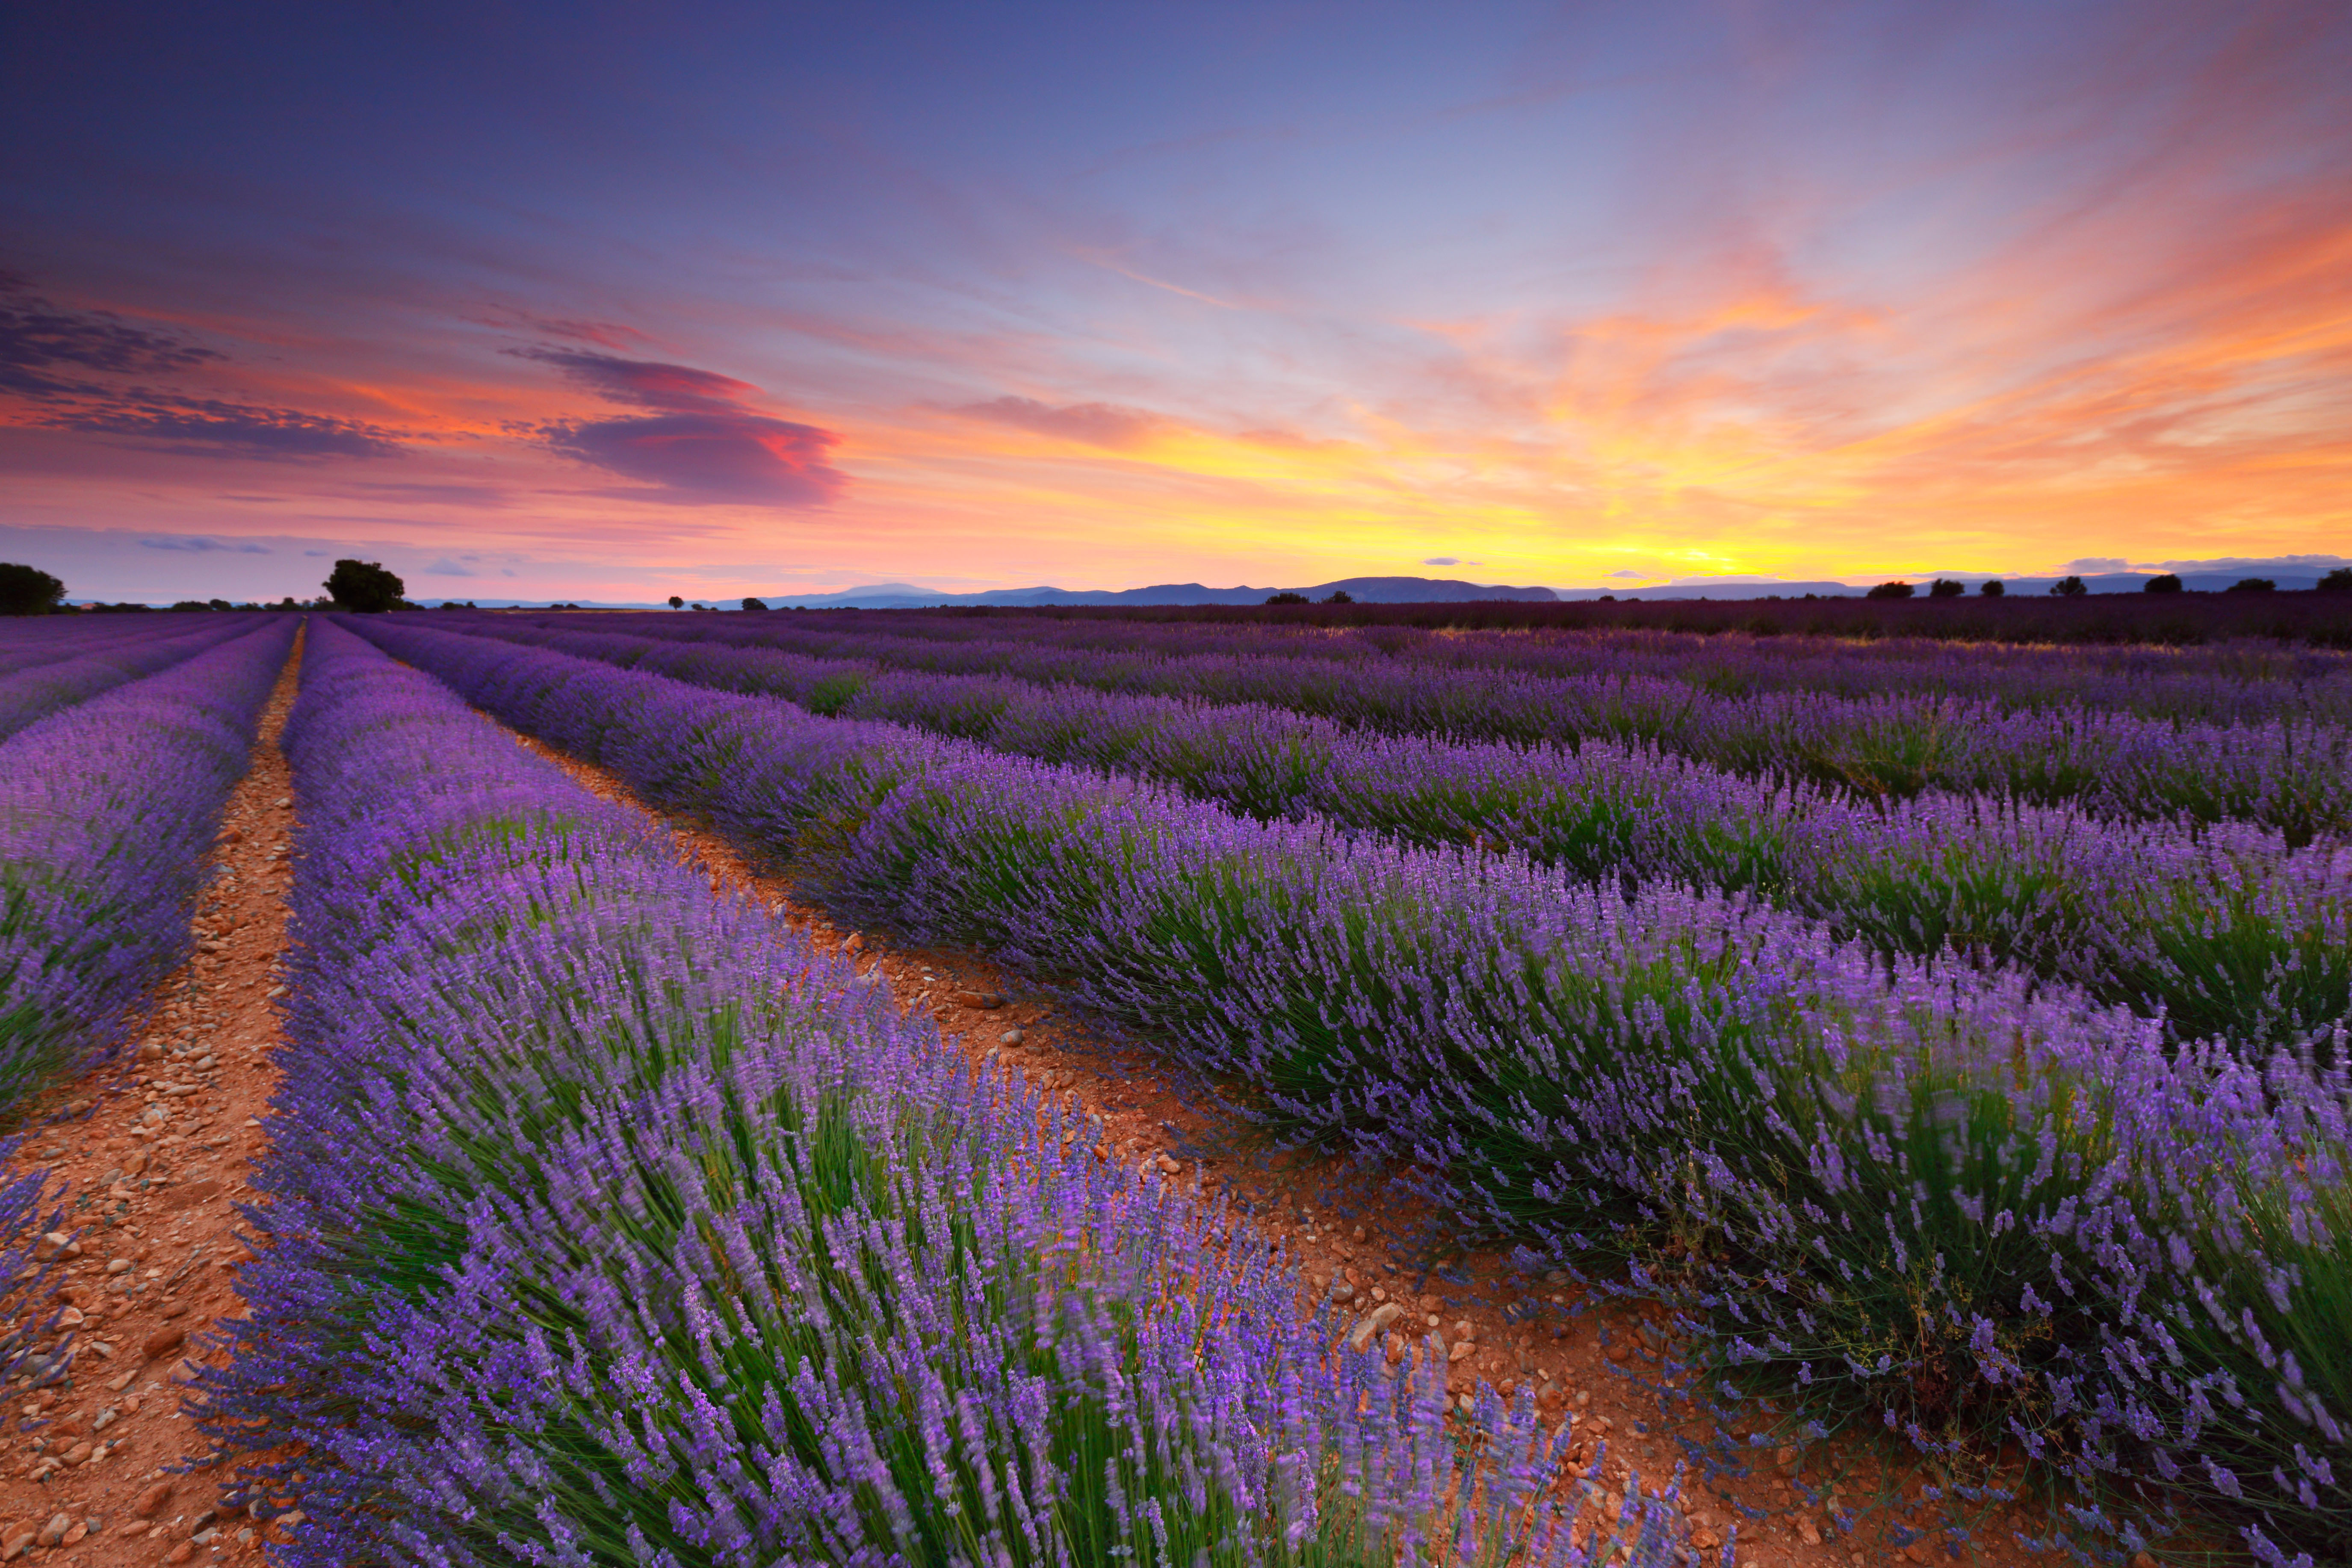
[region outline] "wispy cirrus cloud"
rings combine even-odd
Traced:
[[[402,433],[369,421],[178,391],[152,382],[226,364],[228,356],[166,332],[128,323],[111,311],[62,308],[36,291],[29,278],[0,271],[0,395],[13,398],[25,409],[24,423],[44,428],[133,440],[152,450],[184,456],[274,459],[397,457],[404,450]],[[142,377],[131,384],[95,377]]]
[[[225,356],[213,350],[187,343],[170,334],[132,325],[109,310],[78,310],[60,307],[36,292],[30,278],[0,269],[0,391],[41,399],[79,395],[89,389],[88,382],[62,380],[58,371],[114,374],[164,374],[221,361]]]
[[[139,546],[146,549],[195,553],[221,552],[248,554],[271,554],[269,547],[252,540],[226,540],[203,535],[157,535],[142,537],[138,540]]]
[[[405,451],[399,432],[361,421],[223,400],[137,392],[84,399],[39,421],[51,428],[132,438],[163,451],[187,456],[275,459],[398,457]]]
[[[1028,397],[1008,395],[954,407],[955,413],[1057,438],[1113,450],[1136,448],[1174,422],[1149,411],[1110,403],[1090,402],[1056,405]]]

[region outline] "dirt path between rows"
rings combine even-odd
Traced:
[[[291,774],[278,744],[294,694],[302,646],[299,638],[265,710],[249,773],[231,794],[196,919],[197,955],[160,987],[153,1008],[124,1057],[37,1095],[24,1121],[27,1133],[5,1179],[43,1168],[68,1215],[56,1297],[69,1337],[66,1378],[37,1392],[20,1381],[5,1388],[0,1421],[0,1560],[98,1568],[133,1564],[256,1562],[285,1523],[264,1525],[222,1506],[223,1475],[184,1469],[210,1449],[181,1400],[207,1330],[242,1313],[236,1272],[250,1258],[236,1204],[253,1199],[247,1179],[266,1142],[268,1107],[278,1083],[277,964],[286,944]]]
[[[1549,1423],[1573,1417],[1573,1462],[1585,1467],[1604,1440],[1605,1457],[1585,1483],[1614,1520],[1629,1472],[1654,1492],[1682,1464],[1686,1541],[1714,1568],[1736,1522],[1738,1568],[1864,1568],[1864,1564],[1947,1563],[2008,1568],[2051,1560],[2021,1550],[2014,1536],[2045,1530],[2037,1512],[2000,1509],[1975,1519],[1958,1548],[1914,1535],[1945,1521],[1921,1494],[1937,1479],[1866,1444],[1783,1446],[1774,1427],[1746,1425],[1725,1434],[1685,1400],[1660,1394],[1662,1321],[1621,1302],[1591,1300],[1559,1275],[1538,1279],[1514,1270],[1503,1254],[1464,1250],[1425,1205],[1374,1173],[1335,1159],[1267,1156],[1212,1089],[1178,1085],[1169,1064],[1130,1040],[1060,1011],[1050,998],[975,952],[901,947],[878,933],[847,928],[796,899],[706,826],[649,807],[613,775],[517,733],[517,742],[563,770],[593,795],[665,825],[719,891],[737,889],[767,902],[824,951],[851,952],[864,973],[885,980],[908,1011],[928,1011],[977,1064],[992,1055],[1102,1121],[1107,1155],[1226,1192],[1298,1261],[1307,1304],[1328,1294],[1360,1321],[1392,1302],[1389,1355],[1417,1355],[1423,1334],[1439,1333],[1448,1348],[1450,1391],[1463,1396],[1482,1379],[1507,1393],[1531,1386]],[[1719,1473],[1726,1438],[1738,1444],[1756,1431],[1774,1440],[1746,1451],[1743,1478]],[[1852,1537],[1835,1534],[1824,1494],[1862,1516]]]

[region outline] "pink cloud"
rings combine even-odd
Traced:
[[[684,504],[751,503],[790,507],[821,506],[836,499],[847,486],[847,478],[826,460],[840,438],[829,430],[774,417],[745,405],[761,391],[753,384],[695,367],[588,353],[535,348],[513,351],[517,355],[556,366],[567,378],[614,402],[655,411],[647,415],[600,420],[555,421],[538,426],[535,434],[547,449],[660,488],[649,499]]]
[[[1056,405],[1024,397],[1003,396],[992,400],[961,406],[953,411],[969,416],[1023,428],[1039,434],[1110,449],[1134,448],[1170,421],[1143,409],[1097,402]]]

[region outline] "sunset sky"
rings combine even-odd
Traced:
[[[2326,4],[2021,3],[1456,5],[560,5],[478,3],[11,7],[0,28],[0,560],[30,561],[102,597],[311,595],[336,554],[384,560],[419,597],[712,598],[903,580],[941,589],[1314,583],[1366,573],[1583,587],[1717,573],[1864,579],[1934,569],[2041,572],[2066,563],[2352,551],[2352,6]]]

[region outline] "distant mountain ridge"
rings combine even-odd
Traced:
[[[1128,590],[1068,590],[1046,585],[968,594],[948,594],[898,583],[868,585],[825,595],[780,593],[757,595],[772,607],[843,608],[918,608],[971,605],[1025,607],[1046,605],[1256,605],[1278,592],[1297,593],[1318,601],[1343,590],[1359,603],[1380,604],[1486,601],[1553,601],[1561,596],[1542,586],[1481,585],[1462,581],[1403,576],[1371,576],[1343,579],[1307,587],[1280,588],[1240,586],[1217,590],[1197,583],[1160,584]]]

